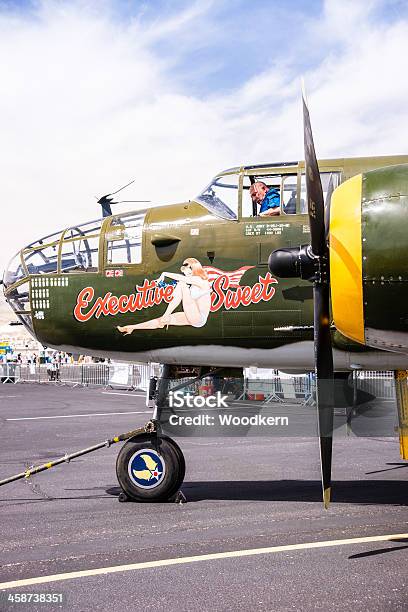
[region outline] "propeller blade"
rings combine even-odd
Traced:
[[[330,215],[331,199],[334,189],[333,175],[330,173],[330,178],[327,190],[325,203],[324,206],[325,213],[324,217],[325,229],[325,233],[326,245],[329,241],[330,219]]]
[[[314,282],[314,341],[316,384],[316,400],[318,420],[318,431],[320,446],[321,469],[324,507],[327,508],[330,502],[331,490],[332,447],[333,431],[334,403],[333,359],[330,329],[330,293],[328,271],[328,259],[329,253],[326,241],[325,214],[324,198],[313,138],[309,112],[304,91],[303,92],[304,145],[305,163],[305,169],[312,253],[318,260],[318,270]]]
[[[320,457],[324,507],[327,509],[330,502],[331,489],[332,446],[334,410],[333,356],[330,329],[329,296],[329,288],[328,284],[315,283],[313,291],[314,295],[314,335],[316,378],[316,399],[318,422],[318,431],[320,446]]]
[[[323,193],[314,144],[309,113],[305,93],[303,90],[302,95],[303,107],[304,137],[305,173],[306,179],[308,211],[310,226],[312,251],[315,256],[320,256],[324,254],[326,250],[324,220],[324,204]]]

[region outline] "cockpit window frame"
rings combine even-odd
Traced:
[[[66,233],[71,230],[78,230],[82,227],[87,226],[96,225],[95,232],[88,235],[84,232],[84,236],[91,238],[99,237],[98,250],[98,266],[96,270],[87,270],[85,274],[98,274],[103,268],[103,255],[101,248],[103,244],[104,234],[104,227],[111,217],[99,218],[60,230],[47,235],[30,243],[18,251],[11,259],[9,263],[11,264],[18,256],[23,274],[14,282],[9,284],[5,283],[3,278],[4,293],[6,298],[10,292],[31,278],[44,275],[48,277],[57,276],[63,273],[60,260],[62,247]],[[49,248],[55,246],[57,250],[56,260],[57,264],[55,271],[43,273],[34,273],[29,271],[25,256]],[[64,242],[75,241],[79,241],[84,238],[77,236]],[[56,239],[49,241],[51,237],[56,237]],[[3,272],[6,274],[8,268]]]
[[[243,186],[244,177],[249,177],[250,180],[255,178],[262,179],[262,176],[277,176],[281,177],[280,191],[281,199],[281,212],[280,216],[285,217],[285,220],[293,218],[307,217],[307,212],[301,211],[301,178],[305,171],[305,165],[304,161],[294,162],[294,163],[270,165],[265,165],[241,167],[240,172],[241,179],[240,182],[240,196],[238,214],[239,221],[243,221],[254,220],[260,216],[243,216],[243,198],[244,184]],[[283,209],[282,190],[286,177],[289,176],[297,177],[296,184],[296,212],[291,214],[286,213]],[[342,183],[344,179],[343,168],[342,164],[323,163],[319,165],[319,170],[321,174],[332,173],[338,175],[338,185]],[[271,217],[270,221],[277,221],[276,217]]]
[[[259,215],[243,216],[243,207],[244,203],[243,198],[244,184],[243,186],[244,177],[248,177],[251,182],[252,183],[255,178],[262,179],[262,176],[269,177],[275,176],[280,178],[280,198],[281,214],[278,216],[285,216],[285,218],[295,218],[299,212],[296,207],[296,214],[285,214],[282,207],[282,187],[287,175],[297,176],[297,200],[298,202],[299,180],[299,166],[298,162],[290,162],[283,164],[268,164],[242,167],[241,170],[242,181],[241,196],[239,212],[239,221],[245,221],[259,219]],[[268,220],[276,222],[277,218],[271,216]],[[263,221],[269,217],[262,217]]]
[[[133,269],[137,268],[138,272],[144,271],[146,266],[144,255],[146,252],[146,233],[143,229],[145,225],[149,209],[141,209],[119,214],[117,214],[107,217],[101,228],[101,235],[99,247],[99,262],[100,270],[104,272],[111,269]],[[108,261],[108,238],[109,232],[115,221],[124,221],[129,217],[135,216],[137,213],[144,217],[141,224],[141,261],[139,262],[112,263]]]
[[[5,297],[15,289],[26,282],[31,278],[44,275],[50,278],[54,276],[76,272],[83,272],[89,275],[103,273],[106,269],[115,268],[133,268],[137,266],[139,270],[145,267],[144,257],[146,237],[143,229],[149,209],[140,209],[109,216],[104,218],[99,218],[60,230],[47,235],[30,243],[18,251],[10,260],[9,264],[16,260],[21,267],[21,274],[18,279],[11,283],[3,282]],[[141,243],[142,261],[138,263],[109,264],[107,260],[107,244],[106,235],[115,220],[121,219],[125,220],[136,215],[143,217],[141,224]],[[63,269],[61,261],[63,245],[68,243],[79,242],[87,238],[99,238],[98,248],[97,268],[67,271]],[[46,248],[56,248],[56,266],[55,270],[43,273],[30,271],[27,266],[26,257],[36,252],[42,253]],[[70,230],[78,231],[78,236],[65,238]],[[88,235],[85,230],[83,237],[80,229],[85,227],[92,230]],[[92,224],[96,226],[94,231]]]
[[[98,262],[96,270],[88,270],[90,269],[83,270],[79,269],[78,272],[82,272],[86,271],[87,274],[98,273],[100,269],[100,241],[102,226],[98,233],[87,234],[79,235],[75,237],[65,238],[66,234],[70,231],[79,229],[75,227],[68,228],[63,232],[59,243],[57,264],[57,274],[64,274],[70,273],[74,272],[62,268],[62,250],[64,245],[71,243],[78,243],[83,240],[85,241],[94,238],[98,238]]]
[[[194,198],[195,201],[208,210],[209,213],[225,221],[235,222],[239,222],[239,216],[241,196],[241,173],[240,169],[235,168],[230,171],[225,171],[215,175],[205,188],[201,191],[199,195]],[[216,208],[209,207],[207,202],[201,198],[205,191],[222,178],[229,176],[237,176],[237,193],[236,214],[226,203],[221,200],[222,204],[231,212],[233,216],[222,215],[221,210],[217,212]],[[226,185],[232,189],[236,187]]]

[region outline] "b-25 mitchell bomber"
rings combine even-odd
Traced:
[[[160,434],[160,409],[166,401],[166,381],[181,368],[197,365],[207,375],[215,368],[271,367],[293,373],[316,370],[318,415],[324,503],[327,507],[330,497],[333,417],[333,375],[356,368],[371,370],[394,370],[405,385],[398,402],[402,456],[408,458],[408,403],[406,385],[408,362],[408,156],[316,160],[308,109],[304,101],[305,161],[243,166],[220,172],[198,196],[187,202],[108,216],[46,236],[21,249],[9,264],[3,279],[5,297],[22,323],[42,344],[60,350],[139,362],[158,362],[164,365],[156,396],[154,420],[145,433],[129,438],[118,455],[117,476],[126,496],[138,500],[165,500],[178,491],[184,476],[184,458],[175,441]],[[260,214],[255,195],[259,184],[279,198],[273,215]]]

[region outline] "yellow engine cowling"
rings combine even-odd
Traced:
[[[330,214],[330,277],[332,312],[335,326],[345,336],[364,345],[408,354],[408,163],[370,171],[353,177],[339,186],[332,195]]]

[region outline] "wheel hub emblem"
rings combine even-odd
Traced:
[[[145,448],[136,452],[131,458],[128,465],[128,471],[130,479],[139,487],[146,489],[151,489],[157,487],[163,479],[165,474],[165,463],[163,458],[154,450],[150,448]]]

